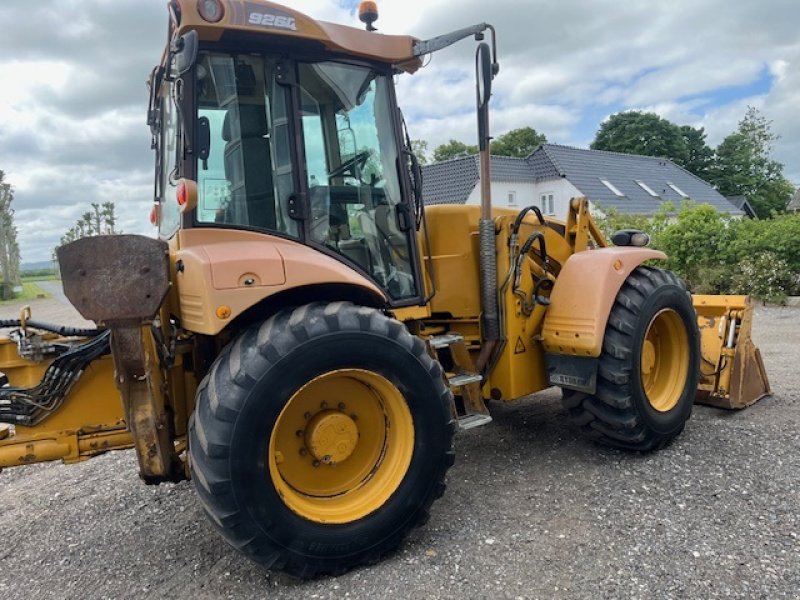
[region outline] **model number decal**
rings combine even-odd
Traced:
[[[266,13],[251,12],[249,16],[249,24],[288,29],[293,31],[297,31],[296,21],[294,17],[284,16]]]

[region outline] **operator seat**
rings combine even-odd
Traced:
[[[224,151],[224,167],[226,178],[230,183],[231,191],[231,199],[225,221],[235,224],[276,230],[275,200],[270,153],[270,147],[265,109],[263,105],[234,105],[228,109],[222,126],[222,136],[226,143]]]

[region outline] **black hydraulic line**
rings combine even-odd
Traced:
[[[24,324],[28,327],[52,332],[64,336],[91,337],[97,336],[107,331],[102,328],[94,328],[94,329],[70,327],[70,326],[59,325],[33,320],[27,320]],[[21,327],[23,322],[19,319],[4,319],[0,321],[0,328],[17,327]]]
[[[526,215],[530,212],[534,212],[541,225],[546,225],[546,222],[540,209],[536,205],[532,205],[522,209],[518,214],[512,227],[512,235],[518,235],[519,230],[522,223]]]
[[[110,331],[104,331],[89,341],[71,348],[60,355],[47,367],[40,383],[31,388],[7,387],[0,388],[0,422],[30,426],[36,425],[48,416],[61,405],[69,392],[78,380],[89,363],[110,352]]]

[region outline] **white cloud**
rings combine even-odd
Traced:
[[[800,184],[800,70],[800,39],[796,34],[800,5],[792,0],[733,3],[716,0],[674,0],[670,2],[599,0],[526,1],[436,0],[382,0],[378,28],[385,33],[410,33],[426,38],[485,20],[496,25],[501,65],[491,119],[495,134],[528,124],[561,143],[588,143],[601,118],[619,109],[650,109],[676,122],[705,127],[713,145],[735,128],[748,103],[759,107],[782,136],[774,154],[787,165],[787,174]],[[143,81],[163,48],[166,16],[163,0],[42,0],[33,5],[27,0],[1,0],[0,23],[13,23],[0,40],[0,166],[17,189],[16,211],[24,260],[47,259],[53,244],[92,201],[115,199],[124,230],[151,232],[148,222],[152,160],[144,117],[146,94]],[[435,56],[430,65],[413,77],[399,77],[398,94],[413,137],[427,139],[432,147],[453,138],[475,143],[474,43],[465,41]],[[292,7],[324,20],[360,26],[352,10],[339,0],[294,0]],[[721,104],[717,92],[720,87],[749,86],[766,72],[775,80],[770,90],[757,90],[747,96],[727,94]]]

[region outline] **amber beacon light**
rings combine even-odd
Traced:
[[[377,20],[379,15],[376,1],[364,0],[359,4],[359,19],[366,24],[366,29],[369,31],[377,31],[373,24]]]

